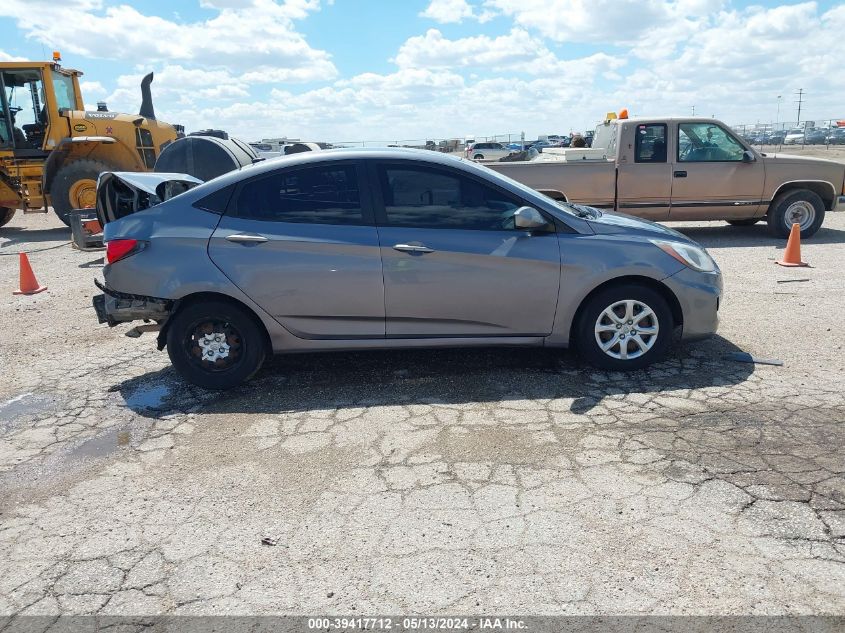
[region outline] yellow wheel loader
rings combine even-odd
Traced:
[[[162,149],[185,134],[182,126],[156,121],[150,90],[153,74],[146,75],[141,84],[142,101],[138,115],[109,112],[103,103],[94,111],[86,111],[79,84],[80,71],[61,67],[59,53],[54,53],[53,62],[0,62],[0,227],[9,222],[18,208],[26,213],[47,211],[50,206],[62,221],[68,224],[70,210],[95,206],[97,177],[103,171],[151,171]]]

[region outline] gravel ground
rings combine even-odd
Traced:
[[[97,323],[90,303],[102,253],[74,251],[66,245],[69,234],[52,216],[20,216],[0,233],[0,314],[8,335],[0,339],[3,379],[0,393],[0,613],[53,614],[261,613],[806,614],[845,614],[845,359],[842,331],[845,213],[830,214],[824,228],[802,248],[813,268],[785,269],[773,264],[784,244],[768,236],[764,225],[736,229],[720,223],[683,224],[680,228],[707,246],[725,272],[726,290],[719,336],[682,347],[650,371],[622,375],[585,370],[569,353],[538,350],[413,351],[279,357],[245,387],[226,394],[207,393],[181,384],[149,334],[135,340]],[[38,278],[50,290],[32,297],[14,296],[19,250],[27,250]],[[784,361],[783,367],[725,361],[725,353],[738,350]]]

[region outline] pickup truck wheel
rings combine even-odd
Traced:
[[[478,160],[484,159],[484,156],[481,154],[475,154],[473,157],[473,159]]]
[[[638,285],[610,287],[593,295],[581,309],[575,333],[577,339],[573,341],[582,359],[599,368],[609,370],[633,370],[645,367],[661,359],[668,349],[674,327],[671,312],[666,300],[653,289]]]
[[[0,227],[1,227],[7,224],[11,221],[15,214],[16,210],[12,208],[0,207]]]
[[[176,313],[169,326],[167,334],[167,350],[174,368],[188,381],[203,388],[221,390],[233,388],[252,377],[260,368],[265,358],[266,348],[264,333],[251,314],[234,303],[212,300],[191,304]]]
[[[72,162],[62,167],[56,175],[52,183],[50,193],[53,210],[62,222],[69,226],[70,224],[69,214],[71,210],[81,208],[91,208],[96,206],[96,184],[100,173],[112,169],[101,161],[89,159],[81,159]]]
[[[805,189],[785,191],[771,203],[767,216],[767,221],[770,232],[775,235],[782,238],[788,238],[793,223],[799,223],[802,238],[806,238],[815,234],[822,224],[825,214],[824,202],[815,192]]]
[[[728,224],[735,226],[743,227],[748,226],[752,226],[763,220],[765,218],[752,218],[736,220],[727,220]]]

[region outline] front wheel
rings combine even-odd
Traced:
[[[79,159],[63,166],[55,176],[50,188],[51,203],[55,213],[65,225],[70,225],[70,211],[74,209],[87,208],[93,208],[96,204],[96,192],[97,180],[100,173],[111,169],[108,165],[99,160],[87,159]]]
[[[212,300],[190,304],[173,316],[167,332],[167,350],[174,368],[188,381],[205,389],[225,390],[236,386],[252,377],[260,368],[265,358],[266,348],[264,332],[254,316],[236,304],[225,301]]]
[[[12,208],[4,207],[0,207],[0,227],[1,227],[9,223],[15,215],[16,209]]]
[[[631,285],[610,287],[599,292],[589,298],[581,311],[576,329],[576,339],[573,343],[584,360],[599,368],[609,370],[633,370],[643,368],[663,358],[670,344],[674,325],[671,311],[667,302],[658,292],[645,286]]]
[[[783,238],[788,238],[793,224],[799,224],[801,237],[806,238],[815,234],[821,226],[825,215],[825,206],[820,196],[814,192],[806,189],[798,189],[785,192],[776,198],[771,204],[767,216],[767,221],[770,232],[774,235]]]

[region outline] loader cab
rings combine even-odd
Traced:
[[[0,65],[0,150],[11,150],[16,157],[41,157],[69,132],[60,120],[62,110],[72,110],[82,108],[76,75],[73,71],[65,71],[55,64],[30,65],[12,62]]]

